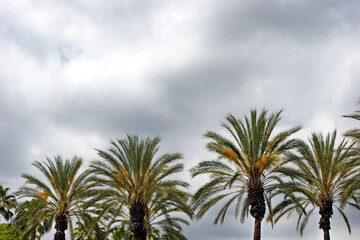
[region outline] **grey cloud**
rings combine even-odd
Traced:
[[[184,233],[188,236],[191,235],[191,239],[203,239],[205,238],[211,240],[226,239],[233,240],[237,239],[241,240],[250,239],[252,235],[251,228],[246,228],[245,226],[241,226],[240,223],[237,223],[238,226],[234,226],[233,224],[225,224],[221,226],[214,226],[211,222],[207,221],[192,224],[192,229],[191,233],[188,229],[184,229]]]
[[[246,82],[244,76],[252,71],[250,65],[218,60],[209,61],[201,62],[175,72],[160,74],[159,81],[153,81],[151,85],[155,88],[161,89],[155,98],[135,94],[129,95],[123,95],[119,92],[114,91],[115,86],[98,91],[87,91],[86,88],[80,91],[59,95],[52,96],[57,99],[52,106],[44,110],[48,112],[47,117],[57,124],[74,128],[80,131],[97,131],[108,134],[127,131],[132,132],[136,131],[153,135],[175,131],[188,132],[204,123],[207,117],[207,113],[219,108],[225,114],[228,109],[224,110],[221,105],[238,95],[242,94],[241,87]],[[217,124],[219,119],[214,119]]]
[[[159,112],[159,108],[145,98],[141,104],[134,100],[137,96],[129,97],[125,97],[113,95],[112,91],[106,91],[101,93],[88,93],[84,92],[80,95],[76,93],[73,95],[70,94],[63,98],[54,106],[48,110],[48,119],[57,125],[65,126],[79,132],[89,133],[96,132],[109,136],[118,135],[122,135],[125,133],[130,133],[148,134],[153,136],[158,134],[171,127],[171,120],[167,114]]]
[[[10,7],[0,13],[0,47],[17,46],[19,51],[39,61],[18,59],[17,72],[0,74],[0,127],[1,179],[18,179],[21,173],[29,170],[31,148],[37,144],[51,152],[66,144],[57,140],[54,132],[81,139],[95,134],[100,146],[85,146],[89,152],[93,152],[93,147],[107,147],[107,139],[122,138],[126,133],[137,134],[143,137],[160,135],[162,139],[160,151],[184,153],[187,169],[202,160],[214,158],[205,150],[206,140],[200,136],[207,130],[221,131],[220,124],[228,112],[240,118],[253,107],[268,108],[270,112],[285,109],[280,127],[287,127],[299,124],[306,126],[316,119],[316,113],[322,113],[343,130],[354,125],[349,119],[342,119],[341,114],[349,114],[360,107],[357,103],[360,78],[357,43],[345,39],[357,39],[359,31],[359,16],[356,12],[359,7],[358,1],[300,1],[296,2],[282,1],[269,2],[259,1],[225,1],[221,3],[204,1],[202,8],[191,10],[198,13],[195,20],[190,17],[185,23],[191,23],[197,40],[194,52],[178,52],[187,56],[186,61],[174,68],[165,62],[146,76],[145,92],[125,88],[120,80],[129,81],[114,73],[98,81],[82,79],[71,85],[67,70],[76,71],[78,65],[91,76],[92,69],[84,69],[84,62],[71,65],[78,57],[95,65],[109,54],[121,54],[124,49],[152,49],[152,45],[157,39],[153,33],[154,21],[170,3],[178,10],[176,1],[167,2],[159,1],[117,1],[105,3],[101,1],[54,1],[50,2],[36,2],[38,8],[48,10],[52,26],[46,25],[43,33],[36,30],[31,23],[16,15],[19,11]],[[233,213],[229,212],[224,225],[213,227],[212,223],[217,207],[200,221],[184,229],[189,239],[248,239],[252,236],[253,220],[250,216],[243,225],[234,220]],[[318,218],[314,215],[302,238],[295,231],[296,220],[285,221],[271,230],[270,224],[263,224],[263,235],[264,239],[315,239],[321,233],[317,226]],[[27,68],[26,75],[33,84],[31,89],[21,89],[25,76],[20,74],[29,61],[35,65],[33,74]],[[349,212],[355,229],[359,224],[359,213]],[[192,190],[197,188],[201,180],[191,179]],[[337,75],[344,74],[345,85],[336,79]],[[41,64],[50,58],[57,59],[57,63]],[[10,84],[18,78],[23,81],[18,84]],[[170,41],[181,32],[173,35],[171,39],[162,38]],[[5,63],[8,56],[0,56]],[[158,58],[154,53],[149,60]],[[356,239],[355,235],[344,239]],[[48,87],[42,88],[44,82]]]
[[[358,29],[359,17],[355,10],[360,8],[358,1],[348,1],[344,4],[337,1],[298,1],[294,2],[274,1],[270,2],[266,1],[230,1],[230,4],[215,6],[218,10],[213,19],[211,25],[215,27],[211,40],[216,39],[221,43],[237,43],[237,41],[245,40],[260,34],[280,34],[284,38],[289,37],[301,41],[310,41],[315,42],[331,36],[333,33],[352,30],[353,28]]]
[[[26,158],[29,146],[30,146],[36,135],[36,131],[39,127],[36,118],[20,95],[13,95],[8,93],[7,91],[12,92],[10,87],[8,88],[3,85],[3,87],[0,91],[0,143],[1,163],[0,174],[4,179],[9,178],[15,175],[19,175],[27,168],[28,160]]]
[[[247,81],[246,75],[247,76],[254,71],[251,66],[242,59],[230,58],[225,61],[224,56],[218,56],[214,53],[213,59],[209,60],[196,62],[177,72],[173,72],[169,75],[165,77],[163,91],[165,95],[165,98],[171,106],[171,108],[178,112],[179,116],[200,116],[209,111],[224,104],[235,96],[242,95],[241,88]],[[223,57],[223,59],[219,59],[216,57]]]

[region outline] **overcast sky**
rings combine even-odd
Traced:
[[[127,134],[137,134],[142,137],[162,136],[161,152],[182,152],[187,170],[200,161],[213,158],[205,149],[206,140],[201,135],[208,130],[221,131],[220,124],[228,113],[241,117],[253,108],[266,108],[272,112],[284,109],[279,130],[301,124],[304,129],[297,135],[306,140],[312,131],[328,132],[337,128],[340,136],[348,129],[354,127],[356,123],[340,116],[359,110],[360,84],[360,1],[290,0],[269,1],[203,0],[155,0],[151,1],[111,0],[57,0],[50,1],[32,0],[0,1],[0,183],[15,190],[23,184],[21,173],[37,173],[31,165],[34,160],[44,160],[46,156],[60,155],[70,159],[74,154],[82,156],[87,164],[97,157],[93,148],[107,148],[110,139],[122,138]],[[185,229],[185,235],[190,239],[226,240],[251,239],[254,219],[249,218],[242,226],[230,212],[223,226],[213,226],[212,222],[218,208],[214,208],[200,221]],[[282,220],[272,231],[269,224],[263,223],[263,240],[301,239],[306,240],[321,239],[322,233],[318,228],[319,217],[316,213],[309,223],[302,238],[295,231],[296,219]],[[350,209],[348,213],[354,232],[349,237],[344,222],[334,214],[331,234],[334,239],[357,240],[360,233],[360,214]],[[199,186],[200,180],[196,178],[191,181],[193,191]],[[52,239],[53,232],[45,239]]]

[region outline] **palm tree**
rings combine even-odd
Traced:
[[[264,217],[266,208],[265,202],[271,207],[267,194],[268,190],[272,183],[277,177],[276,172],[280,167],[283,160],[281,156],[294,146],[295,140],[287,140],[292,134],[298,131],[301,127],[295,127],[289,130],[282,131],[275,135],[271,135],[273,131],[280,119],[281,111],[277,113],[268,116],[265,109],[258,115],[256,110],[252,110],[249,118],[245,116],[245,121],[237,119],[231,114],[226,117],[227,123],[222,124],[222,127],[230,133],[231,139],[214,132],[207,132],[204,136],[210,140],[207,145],[208,150],[217,154],[220,159],[201,162],[196,166],[190,170],[193,177],[205,174],[209,175],[210,180],[199,189],[195,194],[192,201],[194,210],[198,210],[196,216],[199,219],[213,206],[221,200],[229,198],[215,218],[214,223],[223,222],[229,206],[236,201],[236,205],[235,216],[238,217],[240,207],[241,211],[240,221],[243,222],[248,213],[250,205],[250,214],[255,218],[254,235],[254,240],[261,240],[261,223]]]
[[[93,175],[92,180],[98,184],[98,198],[105,202],[106,207],[104,209],[110,208],[127,209],[122,218],[128,224],[129,228],[134,234],[134,240],[144,240],[150,232],[150,219],[153,212],[151,209],[151,203],[154,199],[158,199],[161,204],[161,208],[157,210],[162,212],[163,216],[168,215],[175,206],[178,210],[191,216],[191,210],[188,205],[189,194],[180,188],[187,188],[188,184],[183,181],[167,178],[173,174],[180,173],[184,167],[182,163],[174,163],[182,158],[182,155],[178,153],[170,154],[165,154],[154,160],[155,156],[159,149],[158,145],[161,140],[158,138],[141,140],[136,136],[127,136],[126,138],[115,141],[111,141],[111,148],[106,151],[98,150],[97,151],[102,160],[92,162],[90,169]]]
[[[10,188],[5,188],[5,190],[1,184],[0,187],[0,213],[4,218],[7,222],[13,215],[13,213],[10,209],[14,208],[16,204],[16,200],[14,195],[8,193],[9,189]]]
[[[44,176],[47,182],[28,174],[24,174],[21,176],[27,180],[25,186],[21,187],[18,193],[20,197],[33,199],[41,205],[42,207],[36,215],[29,214],[28,219],[41,218],[39,219],[49,218],[52,223],[54,219],[56,232],[53,239],[60,240],[65,240],[65,232],[69,224],[71,235],[73,235],[73,229],[72,218],[81,219],[84,213],[82,206],[88,196],[88,191],[91,187],[91,185],[87,183],[87,172],[79,173],[80,168],[83,162],[81,158],[75,156],[71,161],[69,160],[64,161],[60,156],[56,156],[53,161],[47,157],[44,162],[35,161],[33,164]]]
[[[319,228],[323,230],[324,236],[324,240],[329,240],[331,227],[330,220],[333,214],[333,206],[337,209],[346,222],[350,234],[351,232],[349,221],[343,211],[348,199],[352,192],[345,190],[349,184],[353,181],[353,177],[359,170],[359,163],[352,156],[351,146],[343,139],[336,148],[336,130],[332,134],[328,134],[325,139],[322,134],[312,134],[308,144],[300,140],[297,147],[297,153],[292,153],[288,154],[288,160],[294,164],[295,168],[289,167],[285,167],[281,169],[282,173],[293,180],[290,182],[284,182],[279,184],[274,192],[274,196],[282,193],[286,195],[283,201],[278,204],[273,210],[273,214],[276,216],[275,223],[286,213],[290,214],[295,211],[299,214],[297,228],[302,234],[309,218],[315,209],[319,208],[320,219],[319,224]]]

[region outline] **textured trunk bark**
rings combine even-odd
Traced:
[[[332,204],[333,202],[330,200],[321,200],[321,204],[320,208],[319,213],[321,216],[319,223],[319,228],[324,230],[324,240],[330,240],[330,234],[329,230],[331,229],[330,220],[331,217],[333,213]]]
[[[256,240],[260,240],[261,238],[261,224],[262,220],[255,219],[254,234],[254,238],[252,239]]]
[[[144,233],[136,233],[135,235],[134,233],[134,237],[133,240],[146,240],[146,234]]]
[[[36,238],[36,228],[32,231],[31,236],[31,240],[35,240]]]
[[[135,204],[131,206],[130,211],[130,218],[131,222],[130,227],[131,230],[134,234],[134,239],[132,240],[146,240],[146,234],[147,234],[144,223],[145,215],[145,208],[144,204],[138,203],[140,204]]]
[[[324,232],[324,240],[330,240],[330,235],[329,230],[323,230]]]
[[[265,207],[264,190],[262,186],[260,185],[253,187],[248,187],[248,193],[249,205],[251,206],[250,211],[251,215],[256,219],[260,219],[262,220],[265,214]]]
[[[264,189],[263,188],[261,184],[260,185],[253,187],[255,186],[248,186],[248,196],[250,208],[250,214],[255,218],[254,235],[254,240],[260,240],[261,238],[261,223],[264,217],[266,208],[265,207]]]
[[[67,228],[67,217],[64,215],[60,216],[58,216],[56,217],[56,221],[55,228],[57,232],[56,232],[54,236],[54,240],[65,240],[65,231]]]

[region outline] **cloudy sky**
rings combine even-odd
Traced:
[[[87,164],[97,157],[93,148],[106,148],[110,139],[121,138],[128,134],[137,134],[142,137],[162,136],[161,152],[182,152],[187,170],[200,161],[212,158],[205,148],[206,141],[201,135],[208,130],[221,131],[220,124],[228,112],[241,117],[253,108],[266,108],[272,111],[284,110],[279,129],[301,124],[304,129],[297,135],[305,140],[312,131],[328,132],[337,128],[340,133],[355,126],[353,121],[340,117],[359,109],[357,102],[360,96],[360,1],[321,0],[317,1],[303,0],[296,1],[286,0],[267,1],[165,0],[142,1],[130,0],[105,1],[95,0],[12,1],[0,0],[0,183],[15,190],[23,184],[21,173],[37,173],[31,165],[34,160],[44,160],[45,156],[61,155],[67,159],[76,154],[82,156]],[[251,239],[253,222],[250,217],[242,226],[230,213],[223,226],[213,226],[212,221],[218,209],[213,209],[200,220],[184,230],[188,239]],[[263,240],[300,239],[321,239],[322,233],[318,228],[316,214],[308,225],[302,238],[295,231],[295,219],[284,219],[272,230],[268,224],[263,224]],[[332,233],[334,239],[356,240],[360,233],[360,214],[350,209],[348,213],[353,226],[352,237],[347,234],[345,225],[338,215],[334,215]],[[201,180],[194,178],[191,182],[193,192],[199,185]]]

